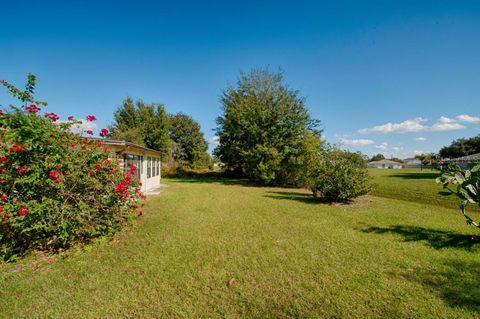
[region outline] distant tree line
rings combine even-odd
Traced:
[[[442,147],[439,152],[440,158],[456,158],[465,156],[477,153],[480,153],[480,135],[469,138],[462,138],[455,140],[448,146]]]

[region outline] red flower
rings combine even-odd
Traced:
[[[9,148],[10,153],[11,152],[19,152],[23,151],[27,149],[26,147],[20,144],[15,144],[13,145]]]
[[[90,135],[93,135],[93,131],[89,129],[90,130],[86,130],[85,132]]]
[[[30,113],[36,113],[41,110],[41,109],[34,104],[32,104],[30,105],[26,107],[25,106],[26,111],[28,111]]]
[[[53,113],[45,113],[45,118],[49,118],[50,119],[54,122],[58,120],[59,118],[59,116],[57,114]]]
[[[8,173],[6,169],[2,167],[0,167],[0,174],[7,174]]]
[[[8,198],[6,194],[4,194],[0,196],[0,200],[5,203],[6,202],[8,201]]]
[[[140,217],[143,216],[143,213],[141,209],[140,209],[138,213],[139,218]]]
[[[93,167],[98,171],[102,170],[102,165],[99,163],[98,163]]]
[[[136,171],[137,167],[134,163],[131,163],[130,166],[130,173],[132,173],[132,174]]]
[[[62,182],[61,178],[62,172],[57,170],[52,170],[49,174],[49,178],[53,180],[53,181],[57,183],[61,183]]]
[[[109,132],[107,129],[103,128],[102,130],[101,128],[101,131],[99,135],[102,137],[105,137]]]
[[[26,208],[21,208],[18,213],[20,217],[21,216],[25,216],[29,214],[29,210]]]
[[[27,170],[27,168],[23,166],[21,167],[17,170],[17,174],[20,176],[24,174]]]
[[[95,121],[96,119],[97,118],[93,115],[88,115],[86,118],[87,121]]]
[[[8,162],[8,160],[9,160],[7,156],[1,156],[0,159],[0,163],[4,162]]]

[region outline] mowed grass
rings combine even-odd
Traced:
[[[395,170],[389,169],[369,169],[370,174],[373,178],[374,186],[372,195],[414,202],[453,208],[459,208],[460,202],[459,198],[451,193],[440,184],[436,183],[435,179],[440,176],[440,172],[436,170],[424,169],[426,170],[404,169]],[[476,209],[472,206],[469,206],[469,209]]]
[[[169,187],[164,188],[161,196],[149,199],[144,210],[144,217],[132,228],[110,240],[101,241],[59,256],[31,256],[20,262],[0,266],[0,317],[32,317],[82,318],[107,317],[156,318],[161,317],[184,318],[280,318],[284,317],[317,318],[478,318],[480,314],[480,242],[471,236],[479,232],[473,227],[465,225],[463,218],[456,209],[376,196],[365,196],[349,206],[320,204],[302,190],[248,186],[234,181],[209,178],[163,180]],[[409,189],[409,178],[400,186]]]

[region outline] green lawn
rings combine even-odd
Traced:
[[[480,313],[480,242],[470,236],[479,232],[473,227],[467,226],[457,209],[439,207],[446,199],[438,198],[438,202],[425,198],[437,198],[429,188],[427,196],[415,195],[417,181],[429,186],[430,180],[381,175],[393,172],[374,173],[378,185],[375,194],[383,196],[366,196],[349,206],[320,204],[300,190],[247,186],[233,181],[208,178],[176,179],[163,180],[168,184],[160,197],[148,199],[143,219],[113,240],[105,240],[59,256],[31,256],[17,263],[0,266],[0,316],[21,318],[26,316],[74,318],[109,317],[183,317],[187,318],[236,317],[276,318],[280,317],[409,318],[430,317],[453,318],[478,318]],[[389,180],[398,180],[397,193],[404,194],[394,196]],[[385,197],[413,200],[409,202]]]

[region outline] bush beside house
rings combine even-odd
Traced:
[[[70,132],[70,126],[80,123],[72,118],[65,122],[59,123],[59,116],[53,113],[43,113],[43,105],[33,101],[34,76],[30,76],[26,91],[21,91],[2,80],[2,84],[26,105],[21,108],[12,108],[5,112],[0,112],[0,258],[10,260],[32,249],[52,250],[67,247],[74,243],[113,233],[129,220],[138,216],[141,195],[138,182],[133,175],[135,167],[125,174],[114,159],[109,159],[101,144]],[[86,118],[92,122],[96,118],[91,115]],[[91,135],[93,131],[87,130],[84,134]],[[102,130],[100,134],[105,135],[107,130]]]

